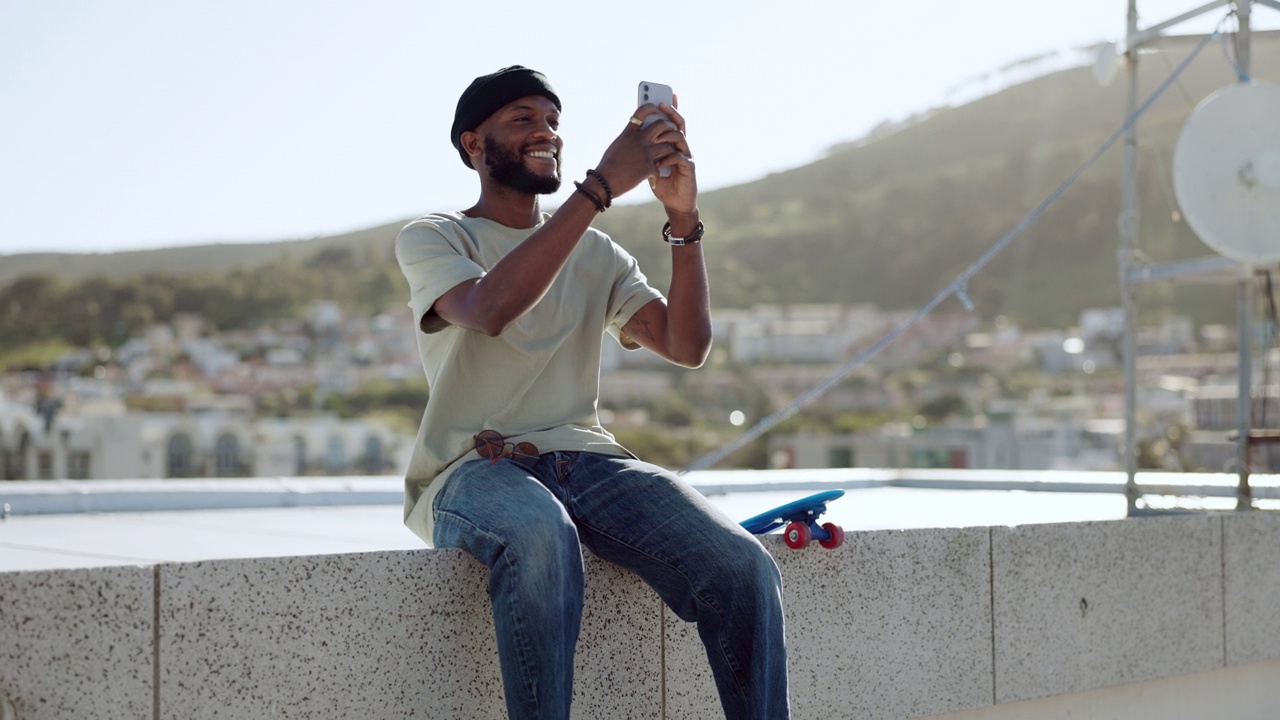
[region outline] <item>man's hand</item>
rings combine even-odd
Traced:
[[[672,169],[667,178],[656,174],[649,176],[649,185],[655,196],[665,207],[669,216],[686,215],[692,214],[697,205],[697,189],[695,169],[691,151],[685,135],[685,120],[673,106],[662,104],[657,110],[667,115],[667,120],[653,123],[648,130],[661,126],[661,131],[651,137],[650,155],[656,168],[666,167]]]
[[[660,106],[649,104],[637,109],[619,136],[610,144],[596,168],[608,181],[614,197],[619,197],[650,177],[655,194],[673,213],[686,214],[696,206],[696,185],[689,148],[683,132],[684,120],[673,107],[664,104]],[[656,178],[660,167],[672,167],[671,177]],[[658,114],[658,119],[646,127],[641,127],[645,119]],[[658,179],[662,181],[660,186],[653,182]]]

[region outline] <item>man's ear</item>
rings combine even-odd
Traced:
[[[471,159],[470,163],[473,168],[479,168],[477,161],[483,154],[483,144],[481,136],[477,133],[473,131],[464,131],[459,138],[463,149]]]

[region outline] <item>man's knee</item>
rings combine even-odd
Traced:
[[[734,537],[730,545],[731,551],[721,552],[716,562],[708,564],[706,570],[707,580],[715,590],[715,594],[733,603],[738,602],[753,606],[757,600],[781,596],[781,577],[776,562],[754,537]]]

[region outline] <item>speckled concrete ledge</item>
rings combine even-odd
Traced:
[[[469,719],[505,716],[484,567],[459,551],[425,551],[208,562],[161,566],[161,719],[194,720],[233,717],[309,718],[324,717]],[[589,561],[587,598],[576,668],[575,715],[582,717],[658,717],[661,679],[658,600],[634,577],[593,558]]]
[[[1201,515],[993,529],[992,536],[996,701],[1003,703],[1210,670],[1223,665],[1223,595],[1221,518]]]
[[[19,720],[64,720],[68,718],[152,718],[153,690],[154,569],[147,567],[113,567],[96,569],[0,573],[0,696],[5,697]]]
[[[1226,665],[1230,666],[1241,665],[1280,658],[1280,512],[1234,513],[1223,517],[1223,564],[1224,580]]]
[[[777,535],[764,540],[777,560],[784,584],[793,717],[907,718],[976,707],[991,703],[991,610],[988,532],[987,528],[849,533],[843,546],[831,552],[814,545],[800,551],[790,550]],[[693,626],[666,610],[668,718],[690,720],[721,716],[701,642]]]
[[[785,586],[794,717],[905,718],[1006,708],[1053,697],[1070,717],[1072,694],[1175,677],[1234,680],[1233,670],[1265,674],[1280,657],[1280,513],[1258,512],[1055,525],[850,533],[840,549],[789,550],[777,536],[763,539],[780,564]],[[459,551],[422,550],[0,574],[0,697],[11,702],[19,720],[78,718],[363,718],[499,718],[504,706],[483,567]],[[575,718],[703,718],[720,716],[706,661],[694,628],[676,619],[636,577],[590,557],[586,610],[577,663]]]

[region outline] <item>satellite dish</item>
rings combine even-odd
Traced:
[[[1280,86],[1263,83],[1246,83],[1218,90],[1199,104],[1182,129],[1176,145],[1173,160],[1174,191],[1186,222],[1211,249],[1223,256],[1247,265],[1266,265],[1280,261],[1280,121]]]

